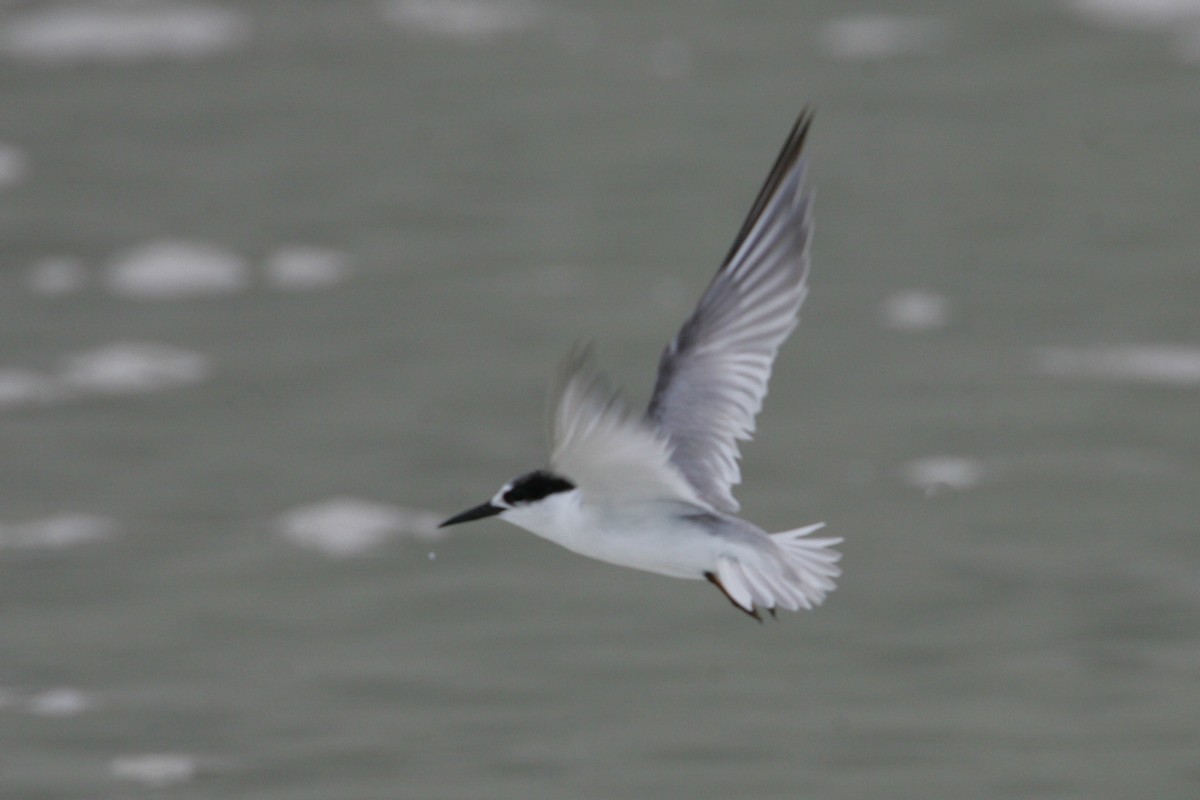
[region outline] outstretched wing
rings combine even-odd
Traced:
[[[564,361],[553,389],[549,419],[550,466],[553,471],[570,479],[581,491],[587,502],[623,502],[660,499],[678,500],[709,508],[678,468],[671,462],[669,442],[643,419],[629,413],[621,395],[611,387],[595,367],[590,349],[576,349]]]
[[[812,194],[803,188],[808,159],[801,153],[812,117],[807,108],[799,117],[726,258],[690,318],[662,354],[657,381],[646,417],[671,444],[671,460],[703,499],[719,510],[734,512],[740,508],[731,491],[740,480],[738,440],[751,439],[779,347],[795,327],[805,297],[812,226]]]

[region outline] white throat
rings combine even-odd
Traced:
[[[582,496],[578,488],[552,494],[538,501],[509,508],[499,514],[500,518],[531,532],[543,538],[562,544],[566,544],[580,534],[585,532],[587,526],[582,506]]]

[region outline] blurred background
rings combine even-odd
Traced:
[[[605,3],[514,0],[7,2],[0,3],[0,797],[23,798],[1181,798],[1200,793],[1200,3],[1193,0],[1024,0],[1020,2]],[[690,310],[728,246],[794,118],[807,102],[818,109],[810,147],[818,198],[812,291],[800,327],[779,358],[757,441],[744,447],[743,513],[770,531],[822,520],[844,541],[844,580],[822,609],[757,626],[706,586],[589,562],[494,520],[436,535],[437,520],[488,498],[505,479],[542,463],[544,387],[574,341],[596,340],[601,361],[639,404],[648,396],[658,352]]]

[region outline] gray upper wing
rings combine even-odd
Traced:
[[[796,122],[726,258],[693,313],[662,354],[656,385],[646,416],[671,443],[671,460],[703,499],[719,510],[734,512],[740,508],[731,491],[740,481],[738,440],[751,439],[779,347],[795,327],[805,297],[812,226],[812,193],[804,188],[807,159],[802,152],[812,115],[806,108]]]

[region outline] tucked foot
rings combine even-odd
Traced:
[[[752,606],[748,609],[743,606],[731,596],[716,574],[707,570],[704,574],[705,579],[717,587],[732,604],[739,610],[761,623],[763,620],[757,608]],[[773,618],[777,615],[774,608],[767,609]]]

